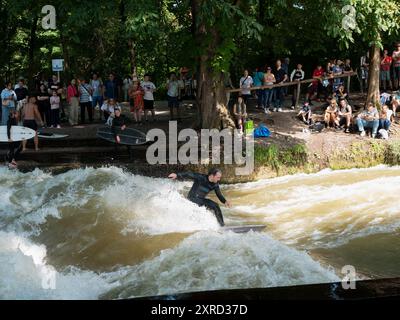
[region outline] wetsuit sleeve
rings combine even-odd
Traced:
[[[112,119],[111,131],[115,138],[117,135],[117,130],[116,128],[118,124],[115,122],[118,122],[114,119],[116,118]]]
[[[226,203],[226,199],[225,198],[222,194],[218,185],[215,189],[215,192],[218,198],[221,202],[225,204]]]
[[[12,123],[11,119],[8,119],[7,124],[7,135],[8,139],[11,139],[11,131]]]
[[[201,174],[189,172],[185,172],[181,173],[178,173],[177,175],[178,179],[190,179],[195,180],[201,178],[202,176]]]

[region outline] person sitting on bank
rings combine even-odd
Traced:
[[[352,107],[349,105],[347,100],[343,98],[342,97],[339,101],[338,116],[338,121],[340,129],[344,126],[346,134],[350,132],[350,127],[352,119]]]
[[[342,84],[341,84],[336,91],[335,93],[334,91],[334,96],[337,100],[338,102],[342,99],[350,100],[349,99],[349,97],[344,85]]]
[[[219,181],[221,180],[222,174],[221,170],[214,168],[209,170],[208,175],[199,174],[190,172],[182,173],[171,173],[168,177],[173,180],[178,179],[190,179],[195,181],[188,195],[188,200],[200,206],[200,207],[204,206],[213,212],[220,226],[225,226],[223,217],[222,212],[218,204],[211,200],[206,198],[207,194],[214,190],[219,200],[223,203],[228,207],[231,207],[231,203],[225,199],[220,190],[219,185]]]
[[[310,105],[308,102],[305,102],[302,107],[297,116],[298,117],[307,125],[311,125],[312,123],[312,113]]]
[[[112,131],[115,137],[116,143],[121,143],[121,139],[119,135],[118,136],[119,131],[124,131],[126,128],[126,118],[125,116],[121,114],[121,109],[118,107],[116,107],[114,111],[114,116],[112,119],[111,131]]]
[[[393,117],[396,117],[396,113],[398,108],[399,108],[400,104],[400,97],[398,95],[394,94],[392,96],[391,104],[393,113]]]
[[[242,134],[243,132],[244,124],[246,120],[247,116],[246,104],[244,102],[243,98],[240,96],[239,96],[237,101],[238,102],[234,104],[233,109],[233,113],[239,129]]]
[[[11,138],[11,134],[12,126],[17,126],[18,124],[18,112],[15,110],[10,110],[8,122],[7,120],[7,130],[8,144],[9,150],[6,156],[6,160],[8,163],[9,168],[13,169],[17,168],[17,163],[16,161],[18,157],[22,150],[22,144],[20,141],[14,142]]]
[[[365,128],[371,128],[372,130],[372,138],[376,137],[379,125],[379,114],[377,110],[374,106],[372,102],[368,103],[367,110],[365,110],[357,116],[357,123],[358,129],[360,133],[360,136],[364,137],[366,135],[365,130]]]
[[[325,112],[324,119],[325,123],[325,127],[332,127],[337,128],[339,127],[338,116],[337,118],[338,112],[338,108],[337,103],[335,99],[331,99],[329,104]]]
[[[112,126],[112,120],[114,117],[114,113],[116,108],[120,108],[120,107],[116,101],[116,100],[111,98],[105,101],[102,106],[101,109],[103,112],[104,117],[106,121],[106,125]]]
[[[389,131],[390,126],[393,118],[393,111],[389,109],[387,105],[383,105],[380,114],[379,125],[379,129],[383,129],[387,131]]]

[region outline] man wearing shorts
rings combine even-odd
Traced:
[[[143,96],[144,102],[144,107],[145,121],[147,122],[148,121],[147,114],[148,116],[148,111],[151,111],[153,122],[155,122],[154,100],[154,96],[153,93],[155,92],[156,88],[153,82],[150,81],[150,77],[147,73],[144,77],[144,81],[141,82],[141,87],[143,88],[144,92],[144,98]]]
[[[37,106],[36,101],[36,97],[34,96],[29,96],[28,102],[23,109],[23,126],[31,129],[35,131],[36,133],[34,140],[35,150],[38,151],[39,149],[39,142],[37,132],[38,127],[36,121],[37,118],[41,124],[42,127],[44,124]],[[23,151],[25,151],[27,142],[25,139],[22,143],[23,147]]]

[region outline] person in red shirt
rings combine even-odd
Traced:
[[[393,62],[394,80],[394,84],[393,86],[395,90],[398,90],[400,86],[400,43],[397,43],[396,45],[396,49],[393,53],[392,56]]]
[[[323,91],[322,79],[325,73],[325,72],[321,65],[318,65],[316,69],[315,69],[313,73],[313,77],[314,81],[309,85],[308,90],[306,97],[306,100],[308,100],[309,104],[312,105],[311,100],[315,98],[317,95]]]
[[[388,55],[388,50],[384,50],[382,60],[381,58],[380,73],[381,86],[385,92],[386,90],[387,86],[387,82],[389,84],[388,88],[392,88],[391,82],[391,78],[390,73],[391,65],[393,60],[391,56]]]

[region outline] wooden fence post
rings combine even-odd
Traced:
[[[297,85],[297,92],[296,101],[296,105],[294,107],[296,108],[298,106],[300,98],[301,86],[301,82],[299,81]]]

